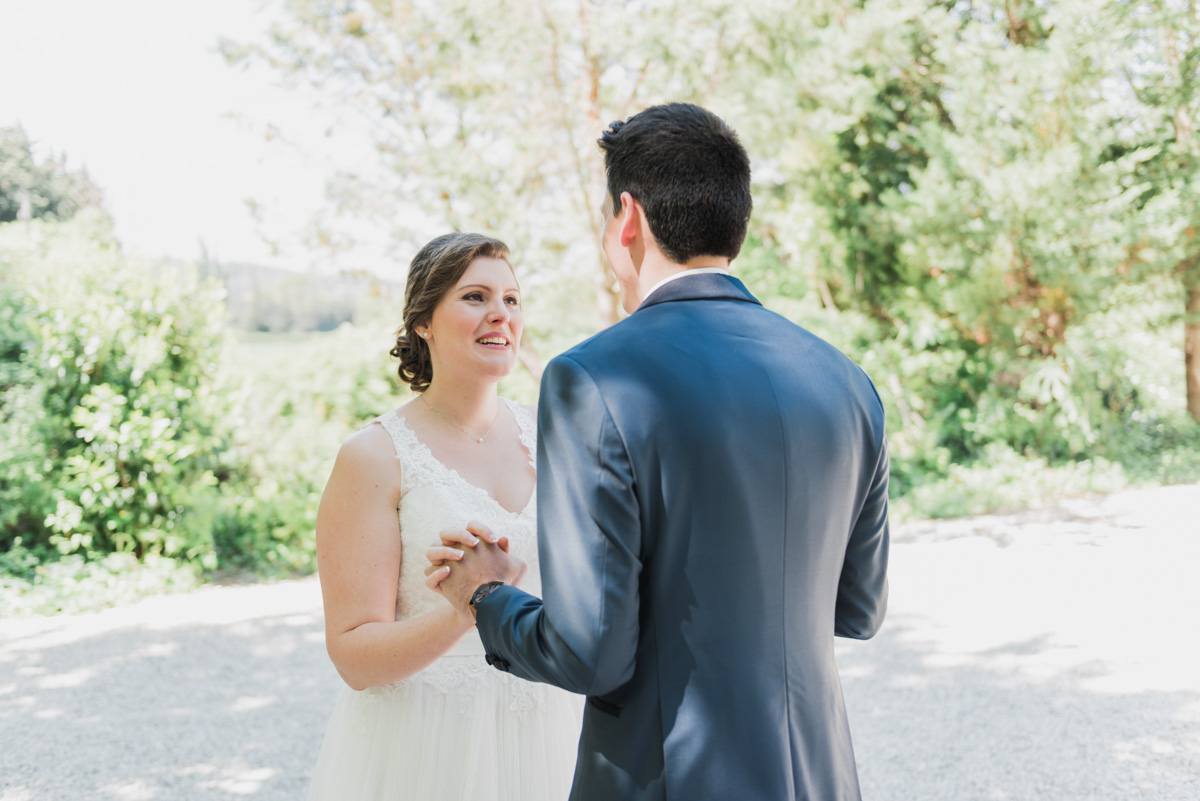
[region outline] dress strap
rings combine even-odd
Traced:
[[[527,451],[529,456],[529,464],[536,470],[537,443],[536,436],[536,417],[530,409],[509,399],[502,398],[511,411],[518,425],[520,441]]]
[[[448,483],[447,469],[438,461],[398,414],[393,410],[382,415],[372,422],[380,424],[391,437],[397,456],[402,465],[401,496],[405,495],[413,487],[422,485]]]

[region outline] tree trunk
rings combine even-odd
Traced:
[[[1185,276],[1186,302],[1185,332],[1184,338],[1187,404],[1188,414],[1200,424],[1200,263],[1192,267],[1191,276]]]
[[[1200,254],[1196,253],[1194,245],[1195,227],[1190,225],[1186,230],[1189,256],[1179,265],[1185,296],[1184,344],[1185,358],[1186,398],[1188,413],[1194,421],[1200,423]],[[1186,86],[1184,62],[1179,51],[1175,32],[1169,25],[1161,25],[1159,29],[1160,41],[1167,64],[1178,77],[1181,86]],[[1176,145],[1182,153],[1186,153],[1194,133],[1191,117],[1186,102],[1180,102],[1173,117]],[[1193,1],[1190,8],[1194,22],[1195,5]]]

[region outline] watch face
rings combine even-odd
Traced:
[[[497,581],[492,581],[477,588],[468,605],[474,606],[485,598],[498,587],[503,585],[503,582]]]

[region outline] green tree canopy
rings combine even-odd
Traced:
[[[400,192],[348,191],[343,211],[398,196],[448,225],[494,231],[510,238],[545,303],[531,309],[535,335],[555,328],[565,307],[575,328],[594,328],[614,320],[611,287],[598,256],[602,170],[593,141],[606,122],[663,99],[699,102],[717,111],[737,128],[753,158],[756,207],[746,247],[735,268],[769,304],[827,336],[860,360],[888,391],[896,452],[935,470],[977,457],[993,444],[1060,461],[1121,450],[1112,438],[1158,430],[1174,408],[1200,420],[1200,303],[1196,231],[1196,9],[1189,0],[1138,3],[1121,0],[973,0],[967,3],[920,0],[819,0],[811,3],[552,0],[533,14],[504,14],[502,4],[311,0],[286,4],[289,16],[264,48],[227,48],[232,57],[267,59],[291,76],[330,89],[373,123],[385,175]],[[1169,325],[1184,328],[1183,370],[1147,389],[1123,350],[1141,333],[1119,330],[1123,312],[1150,336],[1180,341]],[[608,314],[579,315],[583,297],[598,297]]]
[[[65,158],[50,156],[39,160],[34,153],[33,146],[22,127],[0,127],[0,223],[35,219],[66,220],[75,215],[82,207],[102,205],[99,190],[84,171],[69,171],[65,164]]]

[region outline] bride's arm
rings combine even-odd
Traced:
[[[444,653],[472,627],[449,606],[415,618],[396,622],[395,611],[401,554],[401,544],[397,508],[400,495],[400,467],[388,434],[375,424],[351,436],[341,448],[321,499],[316,526],[316,549],[325,613],[327,650],[342,679],[355,690],[399,681],[423,669]]]

